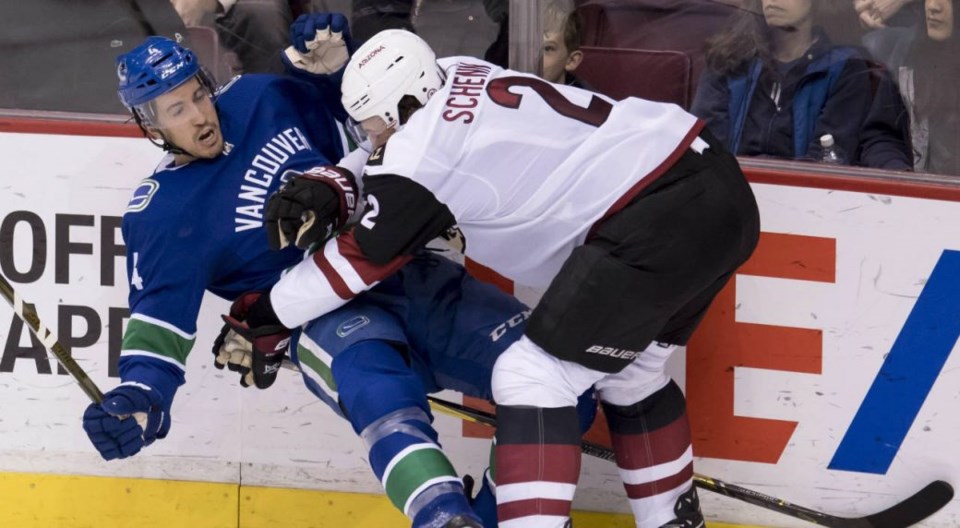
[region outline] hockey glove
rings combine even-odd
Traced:
[[[334,166],[324,166],[314,168],[291,179],[272,195],[267,204],[265,218],[270,247],[276,250],[286,247],[292,239],[297,248],[305,249],[315,242],[322,242],[329,238],[346,223],[356,210],[357,196],[353,175],[345,169]]]
[[[241,377],[240,383],[244,388],[253,385],[261,389],[269,388],[275,381],[290,341],[290,331],[279,322],[269,302],[269,295],[258,292],[245,293],[233,303],[229,315],[223,316],[225,324],[214,344],[215,367],[221,369],[227,366],[231,371],[238,372]]]
[[[83,415],[83,427],[94,446],[105,460],[129,457],[137,453],[144,447],[151,444],[158,438],[164,438],[170,430],[170,418],[164,407],[164,401],[162,395],[150,386],[136,382],[125,382],[104,395],[104,400],[99,404],[90,404]]]
[[[342,69],[349,59],[350,53],[348,46],[350,35],[347,19],[341,13],[312,13],[299,16],[290,27],[290,46],[283,51],[282,58],[289,68],[301,70],[317,75],[329,75]]]

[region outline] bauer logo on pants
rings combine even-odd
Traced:
[[[612,358],[617,358],[625,360],[632,360],[638,356],[640,352],[611,347],[604,347],[600,345],[593,345],[585,350],[585,352],[604,356],[608,356]]]

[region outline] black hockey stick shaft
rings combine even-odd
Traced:
[[[937,512],[953,499],[953,490],[949,483],[942,481],[934,481],[910,497],[881,512],[858,518],[840,517],[790,503],[784,500],[696,473],[693,480],[697,487],[822,526],[837,528],[904,528],[916,524]],[[476,423],[492,426],[496,426],[496,417],[490,413],[433,397],[428,397],[432,408],[438,412]],[[581,445],[584,454],[607,460],[614,460],[613,450],[600,444],[584,441]]]
[[[103,394],[94,382],[72,357],[69,352],[58,340],[54,333],[41,322],[34,305],[23,300],[16,292],[4,276],[0,275],[0,293],[11,306],[18,317],[25,321],[32,331],[43,345],[52,352],[60,363],[78,383],[80,387],[94,403],[100,403],[103,399]]]

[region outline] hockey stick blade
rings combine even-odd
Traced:
[[[698,474],[693,478],[698,487],[761,507],[810,522],[817,525],[835,528],[905,528],[916,524],[934,514],[952,500],[954,493],[952,486],[944,481],[934,481],[906,499],[880,512],[861,517],[843,517],[829,514],[801,506],[745,488]]]
[[[955,492],[950,484],[940,480],[932,482],[908,498],[880,512],[862,517],[841,517],[793,504],[778,498],[699,474],[694,474],[694,483],[697,487],[760,507],[800,519],[817,525],[835,528],[905,528],[916,524],[937,512],[952,500]],[[490,413],[433,397],[428,397],[432,408],[438,412],[472,422],[492,426],[496,426],[496,417]],[[606,460],[613,460],[615,456],[611,448],[585,441],[581,444],[583,453]]]
[[[48,350],[52,352],[60,363],[77,382],[81,388],[94,403],[100,403],[103,399],[103,394],[94,382],[72,357],[59,341],[53,332],[42,323],[34,305],[23,300],[16,292],[6,278],[0,275],[0,293],[13,309],[16,315],[24,321],[39,340]]]

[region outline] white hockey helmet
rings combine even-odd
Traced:
[[[404,96],[413,96],[422,106],[444,84],[444,76],[437,63],[435,53],[425,41],[415,34],[405,30],[391,29],[379,32],[360,47],[353,55],[346,67],[342,81],[342,104],[353,120],[360,122],[372,117],[380,116],[389,127],[399,125],[399,103]]]

